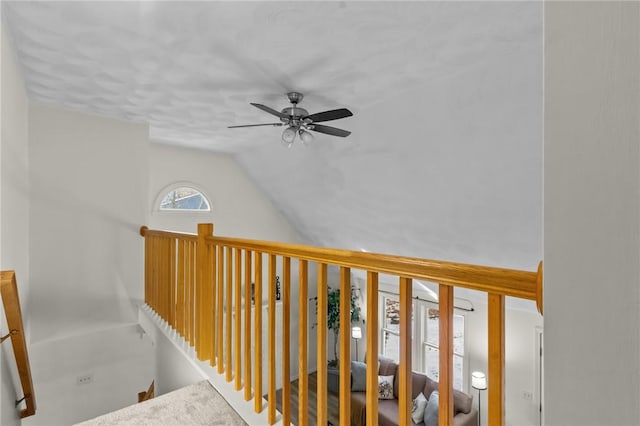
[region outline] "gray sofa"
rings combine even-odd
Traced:
[[[378,375],[387,376],[394,375],[394,393],[395,399],[378,399],[378,426],[398,426],[398,365],[393,361],[380,355]],[[477,410],[472,405],[472,396],[454,389],[454,426],[477,426],[478,418]],[[366,392],[351,391],[351,426],[366,426]],[[412,399],[416,398],[421,391],[428,399],[433,391],[438,389],[438,383],[432,380],[425,375],[417,372],[412,372]],[[424,425],[423,421],[417,425]]]

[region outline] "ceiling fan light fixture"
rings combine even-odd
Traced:
[[[296,135],[296,129],[293,127],[288,127],[283,131],[282,136],[282,140],[285,145],[286,146],[290,148],[292,145],[295,139]]]
[[[303,129],[300,129],[299,134],[300,138],[304,145],[308,145],[314,141],[314,137],[313,134]]]

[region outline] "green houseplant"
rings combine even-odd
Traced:
[[[337,352],[340,327],[340,288],[329,288],[327,295],[327,328],[333,332],[334,342],[334,358],[327,363],[329,367],[338,367],[338,356]],[[352,288],[350,300],[350,324],[361,321],[361,309],[357,302],[356,289]],[[316,314],[317,312],[317,297],[315,297],[316,305]]]

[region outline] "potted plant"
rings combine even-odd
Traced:
[[[337,368],[339,363],[338,360],[338,342],[340,327],[340,288],[329,288],[327,295],[327,328],[333,332],[334,344],[334,358],[327,363],[329,367]],[[355,288],[352,288],[350,300],[350,324],[351,324],[361,321],[361,308],[358,304]],[[316,314],[317,312],[317,297],[315,297],[316,305]]]
[[[334,340],[334,358],[328,362],[328,366],[336,368],[338,367],[338,342],[340,327],[340,288],[331,289],[331,287],[328,292],[327,305],[327,328],[333,332]],[[346,331],[350,333],[351,324],[361,321],[361,309],[357,302],[357,298],[352,288],[350,300],[350,323]]]

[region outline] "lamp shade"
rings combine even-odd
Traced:
[[[474,389],[483,390],[487,389],[487,383],[486,376],[483,372],[477,371],[476,371],[472,373],[472,380],[471,384]]]
[[[352,328],[352,337],[355,339],[360,339],[362,336],[361,328],[357,326],[353,327]]]
[[[289,147],[291,147],[292,144],[296,136],[296,131],[294,127],[287,127],[283,132],[282,136],[282,140],[285,145]]]
[[[308,145],[309,143],[313,142],[314,138],[313,134],[312,134],[309,132],[302,129],[300,129],[299,134],[300,138],[302,141],[304,145]]]

